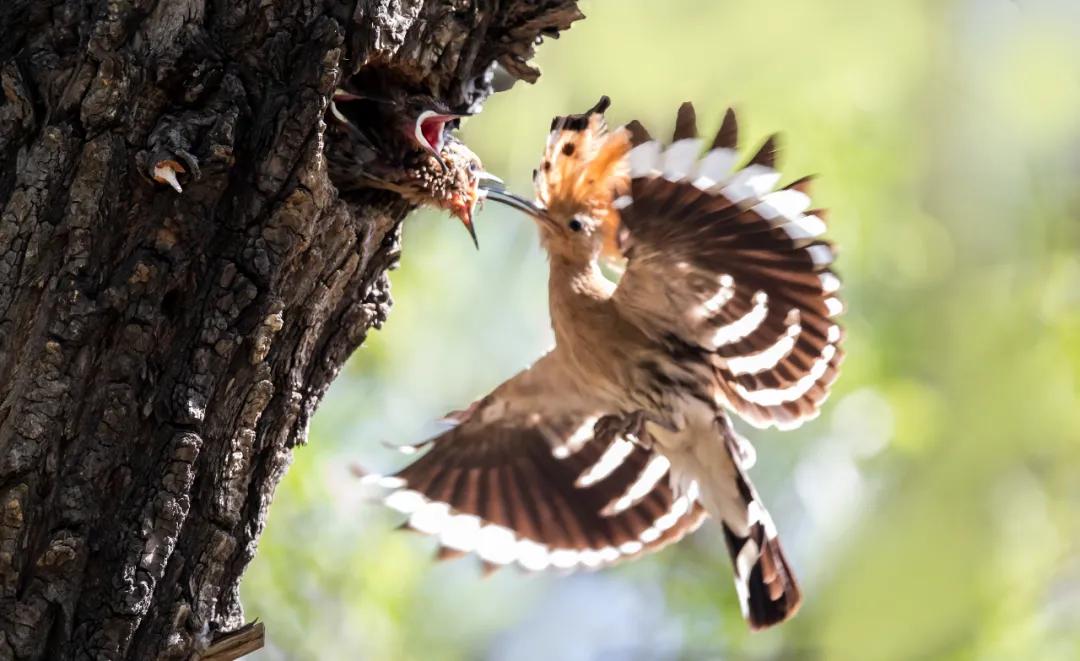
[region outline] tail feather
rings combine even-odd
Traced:
[[[722,527],[735,571],[735,583],[743,613],[752,629],[761,630],[789,619],[796,613],[801,603],[801,593],[778,539],[767,535],[764,524],[754,524],[749,537],[738,537],[725,522]]]
[[[707,442],[701,429],[697,441],[683,446],[682,451],[672,453],[672,473],[676,480],[696,482],[704,508],[721,524],[734,571],[734,580],[742,611],[752,630],[760,630],[784,621],[796,614],[801,602],[801,594],[793,572],[781,547],[774,524],[746,473],[755,458],[752,446],[738,436],[727,417],[720,415],[711,428],[720,432],[722,442]]]

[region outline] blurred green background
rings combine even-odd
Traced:
[[[270,644],[259,659],[1080,659],[1080,95],[1080,3],[1075,0],[704,1],[584,0],[585,20],[538,50],[543,78],[497,96],[461,130],[465,140],[516,190],[526,194],[552,115],[582,111],[604,93],[611,95],[613,124],[639,118],[659,136],[670,131],[678,102],[695,100],[703,132],[714,129],[728,104],[740,110],[746,150],[777,129],[783,133],[782,167],[790,177],[818,172],[817,202],[830,208],[848,305],[848,360],[821,418],[790,434],[745,430],[760,450],[753,476],[777,522],[805,591],[804,609],[791,623],[751,636],[741,620],[722,541],[713,526],[650,558],[590,575],[528,576],[509,570],[483,580],[474,558],[434,564],[432,540],[395,530],[395,516],[363,502],[351,463],[389,470],[405,460],[380,444],[421,441],[441,414],[468,403],[540,355],[551,343],[546,310],[546,265],[530,221],[492,205],[479,216],[480,254],[456,222],[433,212],[419,212],[406,223],[402,267],[392,275],[395,308],[385,329],[372,335],[331,390],[277,495],[265,534],[241,590],[248,615],[266,621]]]

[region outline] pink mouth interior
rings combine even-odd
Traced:
[[[445,124],[449,119],[445,116],[437,115],[426,119],[421,124],[421,133],[428,144],[432,149],[438,151],[441,146],[442,136]]]

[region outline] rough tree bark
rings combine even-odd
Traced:
[[[63,658],[197,658],[215,638],[244,624],[237,583],[253,555],[271,497],[323,394],[347,357],[386,316],[390,302],[386,272],[398,257],[398,224],[409,209],[393,195],[371,192],[343,201],[324,175],[321,120],[339,76],[353,76],[365,86],[402,86],[436,95],[455,107],[477,106],[490,92],[494,61],[515,77],[533,80],[538,73],[527,64],[539,36],[555,34],[580,16],[574,0],[239,0],[6,0],[0,3],[0,551],[0,659]],[[150,179],[154,167],[165,161],[181,165],[182,194]]]

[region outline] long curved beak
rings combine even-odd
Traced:
[[[481,185],[482,196],[524,213],[535,219],[547,222],[551,222],[545,210],[534,203],[506,190],[501,181],[496,184]]]
[[[485,193],[485,197],[522,212],[534,217],[541,217],[540,209],[531,202],[505,190],[486,189]]]
[[[532,202],[507,191],[503,182],[500,178],[483,170],[477,176],[477,185],[474,191],[472,202],[467,211],[458,215],[468,230],[478,248],[472,217],[475,210],[480,202],[490,199],[522,212],[531,217],[546,223],[553,222],[547,214],[545,209],[537,206]]]

